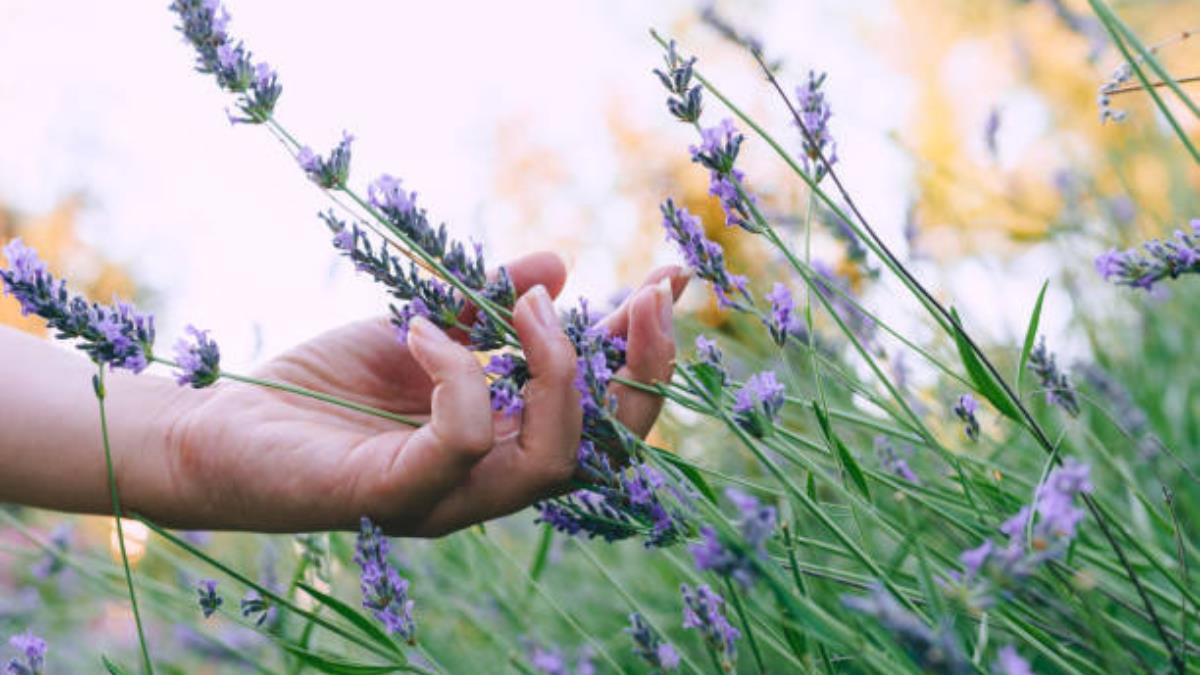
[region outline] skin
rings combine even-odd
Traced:
[[[541,252],[508,265],[519,294],[513,321],[531,370],[521,419],[500,417],[491,410],[486,379],[476,355],[461,345],[462,335],[448,335],[421,318],[412,323],[407,345],[400,344],[386,318],[367,320],[336,328],[268,362],[255,376],[293,384],[426,421],[420,429],[291,394],[224,380],[203,391],[180,387],[167,377],[118,371],[106,376],[110,439],[123,507],[171,527],[284,532],[355,528],[360,517],[367,514],[392,535],[437,536],[521,509],[541,498],[566,491],[573,475],[581,424],[573,348],[561,329],[552,302],[566,280],[566,268],[555,255]],[[90,382],[96,366],[62,347],[0,326],[0,501],[82,513],[111,514],[96,405]],[[688,278],[677,266],[657,269],[604,323],[611,332],[628,339],[628,363],[618,375],[647,384],[670,377],[675,351],[670,312]],[[661,409],[661,400],[644,392],[614,384],[620,420],[638,435],[647,433]]]

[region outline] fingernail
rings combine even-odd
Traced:
[[[434,348],[444,341],[450,340],[442,331],[426,318],[419,316],[414,316],[409,320],[408,329],[408,340],[410,343],[414,340],[421,343],[419,348]]]
[[[537,321],[543,328],[557,330],[559,326],[559,320],[551,299],[544,285],[538,284],[527,293],[531,307]]]
[[[672,290],[670,277],[661,280],[655,287],[655,299],[658,306],[658,314],[659,328],[662,333],[668,335],[673,335],[673,310],[674,298]]]

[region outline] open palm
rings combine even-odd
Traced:
[[[573,474],[581,424],[578,394],[574,388],[575,356],[551,303],[565,281],[566,271],[556,255],[536,253],[508,267],[521,296],[514,309],[514,323],[532,373],[525,392],[526,406],[519,420],[493,414],[485,378],[476,355],[426,321],[414,321],[407,346],[400,344],[386,318],[367,320],[337,328],[269,362],[257,376],[306,388],[426,422],[418,428],[293,394],[229,381],[179,398],[183,408],[167,439],[174,488],[181,497],[166,513],[149,514],[175,526],[286,531],[354,527],[361,516],[368,515],[394,534],[437,535],[523,508],[537,499],[564,490]],[[628,336],[628,363],[622,376],[645,382],[667,379],[674,359],[670,306],[687,281],[677,268],[662,268],[604,322],[613,333]],[[621,420],[635,432],[645,434],[657,416],[661,401],[642,392],[614,384]]]

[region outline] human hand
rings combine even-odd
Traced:
[[[406,346],[397,342],[394,330],[383,317],[337,328],[272,360],[257,376],[310,389],[424,421],[416,430],[388,420],[292,394],[226,381],[206,390],[183,390],[171,406],[176,418],[165,430],[171,489],[153,503],[131,505],[152,518],[177,527],[293,531],[354,527],[365,514],[393,534],[435,536],[521,509],[536,500],[566,490],[574,471],[581,428],[580,398],[574,387],[575,355],[552,304],[567,276],[562,262],[553,254],[534,254],[508,266],[520,297],[514,308],[514,324],[531,370],[521,419],[507,419],[492,412],[486,378],[475,355],[426,320],[413,321]],[[675,354],[671,316],[673,303],[687,283],[687,275],[674,266],[657,269],[604,323],[612,333],[628,339],[628,361],[620,376],[647,383],[669,379]],[[659,398],[617,383],[618,418],[636,434],[647,434],[662,406]]]

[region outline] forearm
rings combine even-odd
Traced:
[[[91,382],[96,366],[80,355],[0,325],[0,502],[87,513],[112,513],[102,441],[98,403]],[[169,499],[173,481],[165,445],[180,389],[169,379],[145,373],[138,375],[120,371],[105,373],[110,445],[123,504],[128,512]]]

